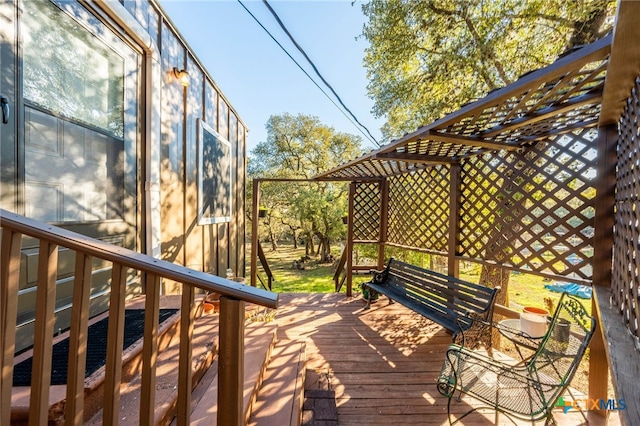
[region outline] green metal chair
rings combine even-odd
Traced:
[[[541,339],[536,351],[529,359],[519,365],[506,364],[484,354],[456,344],[449,345],[437,385],[438,391],[449,400],[447,406],[449,423],[454,424],[469,414],[479,409],[488,408],[504,414],[515,423],[513,418],[534,421],[546,419],[545,424],[555,423],[552,412],[557,401],[569,385],[578,367],[595,329],[595,321],[576,298],[564,293],[560,299],[545,336]],[[465,394],[473,397],[485,404],[468,411],[452,422],[451,405],[456,392],[459,392],[458,400]]]

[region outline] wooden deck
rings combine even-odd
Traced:
[[[307,363],[306,389],[327,389],[335,391],[339,425],[414,424],[448,424],[446,409],[447,400],[438,393],[435,383],[441,367],[445,350],[452,339],[443,328],[397,304],[387,305],[386,299],[379,301],[368,311],[363,311],[364,302],[360,297],[348,298],[343,294],[282,294],[276,318],[278,339],[301,340],[306,343]],[[512,424],[505,416],[499,416],[497,423],[493,412],[487,410],[484,414],[475,413],[465,418],[461,424]],[[577,411],[571,410],[567,415],[559,411],[554,416],[559,425],[581,425],[585,422]],[[455,413],[465,413],[474,400],[466,398],[455,404]],[[604,424],[604,418],[591,416],[589,425]],[[315,424],[334,424],[318,422]]]

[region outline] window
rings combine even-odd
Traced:
[[[25,1],[22,22],[25,141],[25,213],[31,218],[54,223],[99,223],[107,220],[124,221],[126,209],[135,206],[135,202],[126,198],[135,192],[135,168],[137,127],[136,108],[138,61],[136,53],[97,21],[81,6],[71,2],[55,4],[49,1]]]
[[[124,108],[124,81],[125,59],[48,1],[24,1],[25,14],[23,34],[24,42],[24,97],[32,104],[59,115],[99,129],[119,138],[123,138],[124,130],[123,112]]]
[[[232,155],[231,144],[202,120],[198,120],[198,221],[199,225],[227,222],[231,222],[232,212]]]

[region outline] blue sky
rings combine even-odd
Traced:
[[[271,115],[284,113],[313,115],[336,130],[362,136],[364,150],[375,147],[359,131],[304,74],[244,9],[237,0],[161,0],[161,5],[249,128],[249,151],[259,142],[266,140],[265,124]],[[366,94],[366,73],[361,63],[367,43],[364,38],[356,39],[360,34],[365,21],[359,0],[352,6],[350,0],[330,1],[286,1],[270,0],[270,4],[288,29],[325,78],[334,88],[346,105],[371,132],[376,139],[381,140],[380,128],[384,120],[374,118],[371,112],[374,103]],[[330,92],[322,83],[279,26],[261,0],[242,0],[245,5],[318,83],[331,96]]]

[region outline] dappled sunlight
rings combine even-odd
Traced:
[[[386,299],[373,304],[369,311],[363,310],[364,302],[360,296],[351,298],[335,294],[282,294],[276,320],[279,339],[304,340],[306,357],[306,370],[305,389],[334,391],[340,424],[379,424],[382,418],[386,422],[396,419],[398,424],[447,424],[447,401],[437,390],[436,383],[451,336],[442,328],[399,304],[386,305]],[[494,424],[495,412],[483,409],[464,418],[460,425],[477,425]],[[480,404],[472,398],[452,402],[453,418]],[[511,424],[505,416],[498,416],[497,424]],[[567,424],[564,418],[558,418],[559,424]],[[567,420],[576,420],[576,417],[568,416]]]
[[[355,334],[357,334],[367,346],[381,357],[391,368],[395,368],[396,364],[392,361],[385,355],[376,348],[375,344],[371,343],[371,341],[365,336],[355,330],[354,329]]]
[[[340,321],[342,317],[338,314],[334,313],[333,314],[317,316],[311,311],[305,311],[300,315],[291,315],[291,316],[282,318],[283,323],[289,323],[289,324],[302,322],[304,323],[305,331],[300,334],[304,335],[309,335],[314,334],[317,328],[335,323]]]
[[[418,348],[426,344],[431,341],[441,344],[448,344],[452,339],[441,326],[427,319],[404,308],[399,313],[397,307],[390,305],[380,307],[374,304],[370,311],[362,311],[364,312],[357,318],[377,333],[387,342],[405,356],[409,356],[418,350]],[[377,303],[386,303],[386,300]]]

